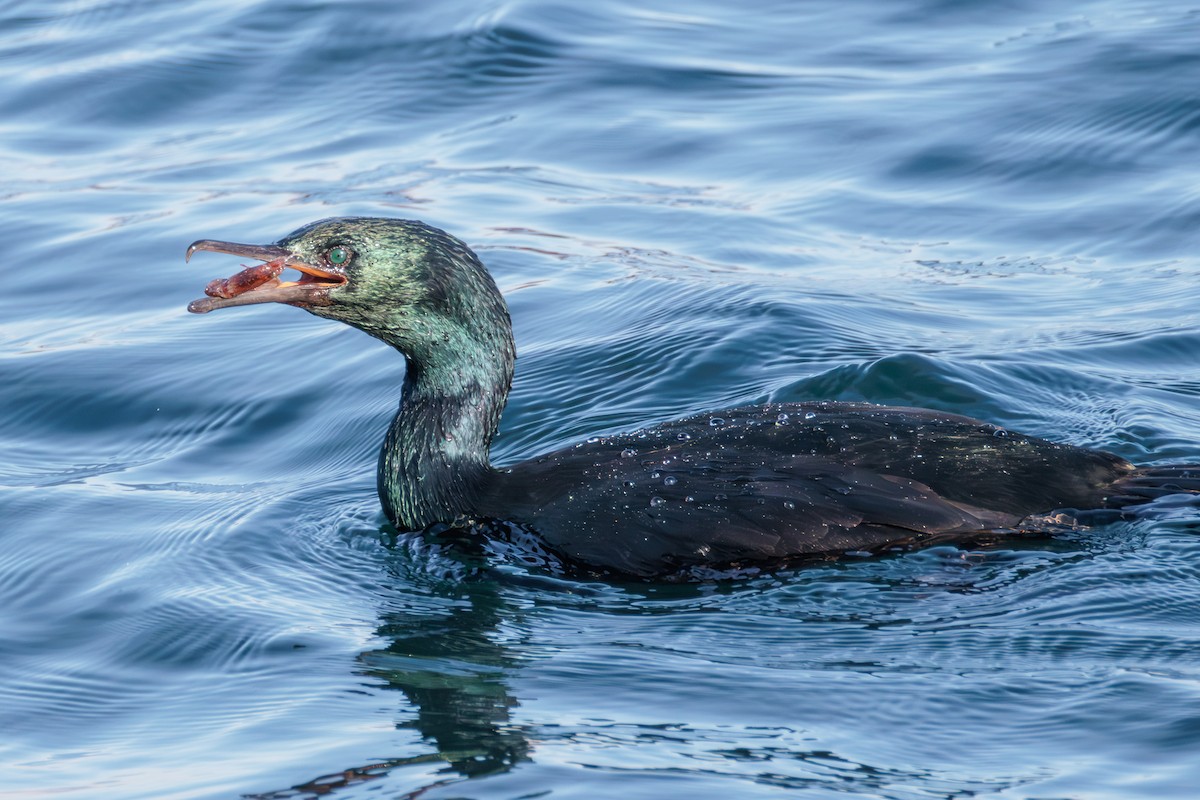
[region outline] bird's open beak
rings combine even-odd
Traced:
[[[256,259],[262,263],[247,267],[229,278],[213,280],[205,289],[206,297],[190,302],[188,311],[194,313],[206,313],[219,308],[273,302],[301,306],[330,305],[328,290],[346,283],[347,278],[344,274],[303,262],[280,245],[252,245],[204,239],[194,242],[187,250],[186,261],[197,251],[212,251]],[[279,277],[286,267],[301,273],[297,281],[281,281]]]

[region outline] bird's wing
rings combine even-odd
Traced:
[[[846,465],[810,455],[777,454],[770,463],[748,464],[710,454],[686,460],[644,450],[641,458],[571,459],[558,463],[552,458],[520,464],[504,477],[499,505],[509,518],[536,530],[562,557],[598,568],[637,575],[657,575],[701,564],[748,564],[799,556],[869,550],[955,532],[967,532],[1013,524],[1017,519],[951,502],[915,480]]]

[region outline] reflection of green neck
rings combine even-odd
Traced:
[[[529,758],[531,747],[527,730],[513,720],[511,710],[519,705],[507,679],[520,663],[520,653],[509,649],[506,637],[496,635],[501,627],[512,622],[517,612],[506,603],[495,581],[436,580],[427,585],[436,604],[423,603],[399,612],[385,612],[376,631],[376,642],[382,643],[382,649],[369,650],[358,656],[368,673],[385,681],[387,687],[401,690],[410,702],[397,726],[414,729],[436,746],[436,758],[447,761],[454,772],[466,777],[505,772]],[[429,759],[434,753],[415,757]]]
[[[490,473],[489,449],[511,386],[514,356],[511,327],[503,301],[492,285],[496,302],[478,304],[481,311],[471,331],[448,325],[442,333],[422,341],[421,358],[409,353],[402,402],[383,443],[378,470],[379,493],[388,517],[400,529],[417,530],[437,521],[452,521],[457,515],[470,515],[479,488]]]

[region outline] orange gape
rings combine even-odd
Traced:
[[[281,257],[272,261],[248,267],[228,278],[216,279],[210,282],[205,288],[205,294],[211,297],[216,297],[228,299],[259,287],[275,278],[282,272],[285,258]]]

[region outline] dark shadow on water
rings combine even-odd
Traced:
[[[916,589],[958,594],[989,593],[1055,560],[1036,559],[1025,567],[1023,557],[1046,553],[1086,558],[1097,548],[1107,552],[1130,539],[1127,525],[1120,523],[1090,530],[1063,525],[1053,536],[1043,530],[1022,536],[981,532],[974,540],[925,548],[906,558],[897,553],[861,556],[771,571],[743,580],[714,579],[689,583],[639,582],[622,583],[580,582],[555,575],[558,570],[525,550],[514,555],[512,547],[452,530],[424,536],[397,533],[386,527],[379,531],[394,551],[387,580],[400,591],[380,613],[374,636],[383,645],[358,655],[361,672],[378,689],[401,692],[408,703],[398,703],[396,729],[414,731],[427,746],[425,752],[350,766],[280,790],[243,795],[248,800],[278,800],[323,797],[375,781],[388,797],[413,798],[467,780],[500,775],[533,760],[533,742],[548,735],[513,722],[513,712],[520,704],[508,682],[525,660],[519,635],[523,594],[545,593],[568,605],[612,615],[668,615],[720,608],[729,600],[761,595],[760,609],[776,609],[783,618],[826,625],[850,619],[856,628],[891,628],[901,623],[891,602],[869,606],[884,615],[878,620],[842,617],[822,599],[810,615],[803,612],[803,593],[769,598],[784,586],[804,589],[802,575],[823,569],[817,588],[822,592],[846,577],[871,601],[876,591],[901,592]],[[803,765],[799,775],[736,774],[740,778],[787,788],[814,788],[845,781],[873,790],[901,783],[959,785],[949,776],[914,769],[911,773],[862,764],[827,751],[805,751],[769,744],[761,748],[711,749],[710,754],[740,764],[760,761]],[[994,562],[994,568],[964,576],[963,581],[928,583],[929,565],[949,560],[969,563]],[[646,742],[641,726],[606,725],[590,731],[622,747]],[[1031,776],[1006,776],[971,784],[963,795],[1020,785]],[[706,733],[680,728],[704,746]],[[1158,503],[1168,516],[1177,504]],[[406,766],[421,770],[405,778]]]
[[[503,678],[517,663],[515,656],[488,635],[498,628],[507,610],[494,582],[482,579],[463,584],[459,590],[466,600],[443,619],[422,619],[415,625],[400,615],[387,615],[377,632],[391,643],[384,649],[362,654],[368,673],[387,682],[385,687],[402,691],[416,708],[416,718],[399,726],[414,729],[434,745],[451,770],[467,778],[505,771],[529,756],[530,746],[523,729],[511,723],[511,710],[519,704]]]
[[[422,581],[433,596],[448,605],[447,613],[384,611],[376,629],[376,637],[388,643],[382,648],[363,652],[359,657],[364,675],[380,680],[380,689],[402,691],[415,715],[397,722],[397,730],[415,730],[435,751],[358,765],[281,790],[243,796],[249,800],[320,797],[386,776],[401,767],[443,763],[440,779],[390,797],[414,799],[435,788],[466,779],[507,772],[518,763],[529,760],[532,747],[525,729],[512,723],[511,711],[519,705],[505,678],[521,661],[500,639],[498,630],[516,612],[503,596],[504,583],[485,570],[486,554],[478,548],[458,541],[453,548],[434,545],[440,565],[451,573],[444,578]],[[393,575],[396,582],[410,580],[412,576]]]

